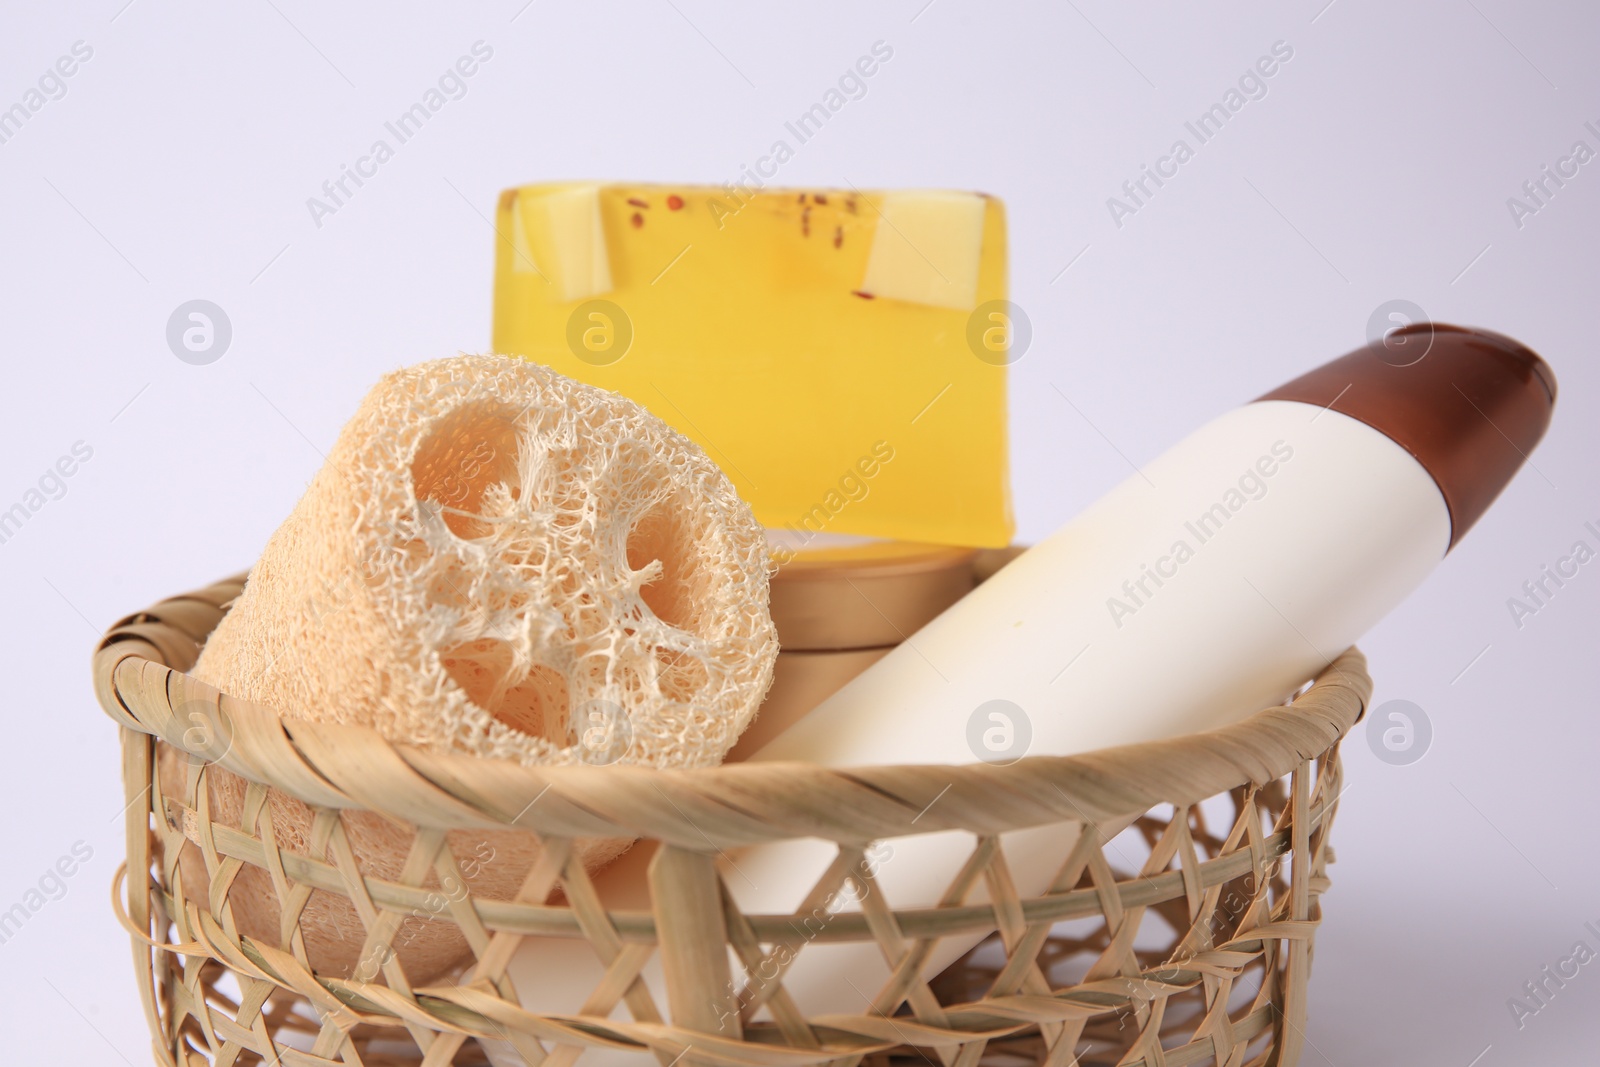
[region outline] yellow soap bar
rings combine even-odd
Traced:
[[[1005,211],[992,196],[954,191],[746,190],[712,187],[563,183],[508,189],[498,203],[493,347],[630,397],[699,443],[726,472],[761,522],[794,547],[824,533],[979,546],[1004,546],[1013,535],[1007,466],[1005,369],[1016,341],[1007,294]]]

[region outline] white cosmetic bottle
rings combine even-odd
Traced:
[[[1547,427],[1556,394],[1553,375],[1535,353],[1498,334],[1422,324],[1351,353],[1203,426],[988,580],[753,755],[750,760],[802,760],[833,766],[1010,762],[1027,754],[1066,754],[1206,730],[1283,701],[1371,627],[1420,583],[1511,479]],[[834,846],[818,840],[739,849],[721,860],[722,878],[745,912],[791,912],[834,856]],[[818,943],[805,946],[781,978],[806,1013],[861,1012],[889,975],[875,944]],[[936,833],[896,839],[873,862],[878,888],[896,908],[933,905],[972,849],[970,835]],[[529,938],[509,968],[523,1003],[539,1011],[575,1011],[603,973],[592,951],[580,942]],[[1017,889],[1025,896],[1041,893],[1073,845],[1072,829],[1056,825],[1005,835],[1002,841]],[[648,908],[644,853],[638,848],[596,879],[608,908]],[[923,972],[931,978],[981,938],[942,941]],[[651,1055],[589,1049],[582,1062],[648,1065]],[[656,960],[643,972],[660,1005],[667,1004]],[[506,1045],[489,1050],[499,1067],[520,1062]]]

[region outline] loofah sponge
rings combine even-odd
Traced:
[[[768,612],[765,534],[725,477],[697,446],[630,400],[519,360],[484,354],[440,360],[387,374],[366,397],[292,514],[271,538],[240,596],[208,641],[192,674],[231,694],[268,704],[291,716],[370,725],[390,740],[531,764],[630,763],[687,768],[718,763],[754,715],[770,682],[778,642]],[[512,831],[478,835],[457,831],[449,845],[474,893],[510,898],[537,854],[530,835]],[[358,969],[363,927],[349,902],[314,890],[299,918],[308,960],[320,972],[347,977]],[[452,925],[408,917],[393,945],[411,982],[426,981],[464,956],[467,946]],[[242,933],[280,944],[280,905],[267,871],[246,864],[227,894]],[[397,877],[412,836],[378,815],[351,813],[344,820],[357,858],[378,878]],[[268,805],[278,846],[312,854],[311,811],[274,791]],[[212,767],[209,798],[216,816],[237,821],[244,809],[244,781]],[[592,869],[618,854],[628,842],[589,841],[578,850]],[[184,796],[183,759],[172,749],[163,756],[163,787]],[[184,877],[205,878],[197,848],[185,847]]]

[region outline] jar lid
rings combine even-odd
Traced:
[[[780,652],[776,658],[772,683],[758,712],[723,761],[729,763],[743,761],[802,718],[820,703],[891,651],[888,646],[862,649],[819,651],[796,650]]]
[[[770,581],[770,608],[782,650],[831,650],[888,647],[898,644],[973,589],[976,549],[896,541],[873,541],[864,543],[806,549],[787,554]]]

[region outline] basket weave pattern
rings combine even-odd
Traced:
[[[1031,756],[1014,764],[830,769],[794,763],[741,764],[685,772],[633,767],[528,767],[391,745],[370,729],[304,721],[221,693],[183,674],[243,583],[242,576],[166,601],[116,624],[95,654],[95,685],[102,708],[122,727],[128,859],[113,896],[130,935],[155,1061],[168,1067],[270,1063],[290,1065],[483,1063],[475,1037],[508,1041],[532,1067],[565,1067],[591,1047],[649,1048],[661,1063],[767,1067],[900,1061],[970,1067],[982,1064],[1294,1065],[1303,1044],[1308,972],[1341,776],[1337,744],[1363,712],[1371,687],[1360,652],[1348,650],[1294,703],[1205,734],[1069,757]],[[722,849],[799,837],[835,841],[838,856],[793,916],[743,914],[721,882],[714,862]],[[876,941],[893,975],[855,1015],[815,1015],[783,988],[782,971],[813,940]],[[504,969],[525,935],[585,939],[607,970],[577,1015],[522,1007]],[[896,907],[874,886],[869,850],[902,835],[951,830],[972,834],[972,852],[936,907]],[[537,836],[542,852],[514,900],[479,899],[459,888],[474,857],[451,852],[447,831],[513,827]],[[578,838],[611,836],[660,842],[650,873],[651,911],[606,911],[571,844]],[[295,921],[313,890],[347,896],[364,924],[363,965],[347,980],[312,973]],[[1021,898],[1010,877],[1000,833],[1062,822],[1132,828],[1114,839],[1084,832],[1045,894]],[[475,957],[459,975],[422,989],[409,984],[391,943],[407,915],[459,925]],[[400,878],[386,882],[360,870],[341,822],[350,810],[381,812],[415,829]],[[283,937],[273,945],[237,934],[229,891],[244,864],[266,869],[284,907]],[[314,807],[313,855],[279,848],[266,801],[269,785]],[[214,763],[251,781],[238,824],[212,819],[204,781]],[[930,982],[921,966],[941,937],[990,931],[986,941]],[[159,744],[189,753],[183,796],[166,796],[155,770]],[[207,896],[186,889],[177,856],[198,847],[210,878]],[[803,927],[807,914],[844,891],[860,902],[815,931]],[[638,977],[656,953],[668,978],[665,1004]]]

